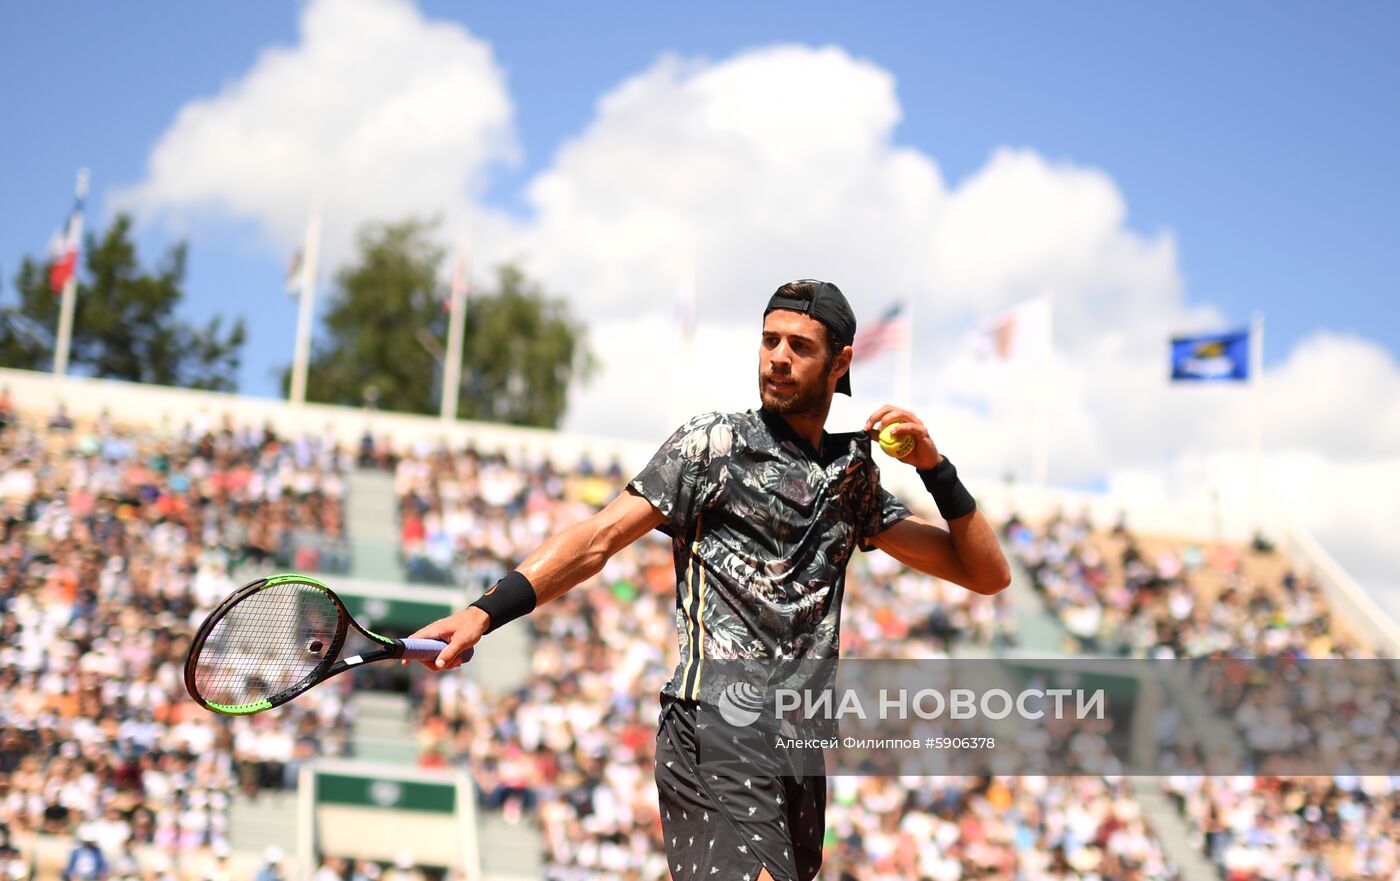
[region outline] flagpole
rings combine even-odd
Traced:
[[[1251,421],[1250,428],[1250,482],[1249,499],[1251,524],[1255,537],[1262,534],[1261,464],[1262,456],[1263,412],[1262,391],[1263,369],[1264,317],[1262,311],[1255,311],[1251,317],[1250,346]]]
[[[450,292],[450,308],[447,357],[444,369],[440,416],[443,422],[450,423],[456,419],[459,396],[463,355],[466,296],[469,283],[467,258],[468,250],[467,233],[464,229],[459,237],[457,254],[454,264]]]
[[[905,327],[898,358],[894,400],[898,406],[912,408],[915,403],[911,400],[912,386],[912,356],[914,325],[914,296],[909,296],[906,308]]]
[[[673,393],[667,429],[672,429],[690,416],[689,410],[693,398],[688,394],[693,376],[693,341],[695,322],[696,297],[698,286],[698,264],[697,247],[692,235],[685,240],[680,261],[681,265],[676,294],[676,323],[678,356],[673,362]]]
[[[1039,342],[1039,358],[1035,368],[1037,373],[1032,418],[1032,477],[1035,486],[1044,489],[1048,482],[1049,409],[1048,405],[1049,385],[1049,366],[1053,337],[1053,300],[1046,294],[1045,303],[1044,339]]]
[[[57,380],[65,376],[69,361],[78,272],[77,259],[75,256],[75,265],[65,281],[62,294],[54,360],[54,375]],[[70,225],[69,234],[72,245],[80,255],[83,217],[82,209],[77,209]],[[86,197],[89,189],[89,169],[83,168],[78,171],[75,187],[76,199],[80,205]]]
[[[321,219],[319,203],[314,203],[309,214],[301,270],[298,320],[290,394],[290,402],[297,407],[305,402],[307,374],[309,364],[312,322],[316,282]]]

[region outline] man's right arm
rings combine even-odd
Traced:
[[[625,489],[618,497],[595,515],[563,530],[543,543],[516,568],[535,586],[538,605],[552,601],[583,581],[599,573],[609,558],[664,523],[664,518],[648,501]]]
[[[593,516],[564,529],[544,542],[516,568],[534,587],[537,606],[556,599],[578,584],[599,573],[609,558],[664,522],[662,514],[646,500],[630,491],[624,491],[606,507]],[[479,607],[471,607],[422,627],[411,637],[439,639],[450,643],[434,662],[421,662],[432,669],[449,669],[460,665],[461,656],[478,642],[490,625],[490,616]]]

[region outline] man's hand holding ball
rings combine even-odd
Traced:
[[[864,430],[868,433],[877,432],[876,438],[884,452],[921,470],[933,468],[943,459],[921,420],[910,411],[889,405],[885,405],[874,412],[867,420]]]

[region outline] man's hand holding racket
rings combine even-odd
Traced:
[[[452,669],[460,666],[471,658],[476,644],[485,633],[490,624],[490,616],[480,608],[473,606],[433,622],[416,631],[410,638],[424,638],[435,639],[448,643],[435,659],[419,660],[426,668],[436,671]],[[405,665],[410,661],[405,660],[401,663]]]

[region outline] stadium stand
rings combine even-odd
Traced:
[[[121,426],[105,415],[89,425],[58,411],[47,419],[6,412],[0,452],[0,737],[0,827],[14,854],[27,852],[20,842],[77,840],[69,875],[139,874],[174,865],[182,854],[227,855],[227,811],[234,789],[247,793],[288,785],[297,761],[343,748],[346,722],[342,692],[331,686],[285,713],[221,723],[194,707],[184,694],[181,668],[193,626],[239,582],[274,566],[336,571],[343,565],[343,474],[349,460],[335,442],[313,437],[280,438],[271,428],[209,423],[143,428]]]
[[[1037,530],[1013,517],[1003,531],[1049,606],[1058,614],[1077,650],[1153,658],[1248,659],[1295,662],[1374,658],[1376,653],[1335,617],[1318,584],[1271,549],[1136,536],[1121,519],[1110,531],[1095,530],[1087,517],[1069,518],[1057,513]],[[1277,773],[1306,768],[1305,743],[1294,742],[1292,720],[1324,715],[1377,750],[1393,749],[1400,720],[1394,704],[1369,698],[1348,685],[1311,693],[1280,677],[1262,676],[1237,663],[1238,676],[1220,677],[1238,692],[1220,703],[1247,748],[1254,775],[1173,774],[1162,779],[1162,788],[1193,827],[1198,846],[1228,881],[1394,878],[1400,869],[1400,776],[1282,776]],[[1388,664],[1375,667],[1387,686],[1378,693],[1395,694],[1395,673]],[[1377,762],[1400,768],[1394,755]]]
[[[1111,531],[1095,531],[1086,517],[1070,518],[1057,513],[1036,533],[1015,517],[1006,522],[1003,535],[1032,576],[1037,589],[1075,642],[1067,647],[1077,652],[1151,658],[1198,658],[1225,651],[1252,657],[1272,657],[1289,653],[1321,658],[1345,653],[1353,640],[1333,616],[1316,582],[1292,570],[1280,554],[1221,543],[1208,548],[1203,543],[1134,535],[1121,520]]]

